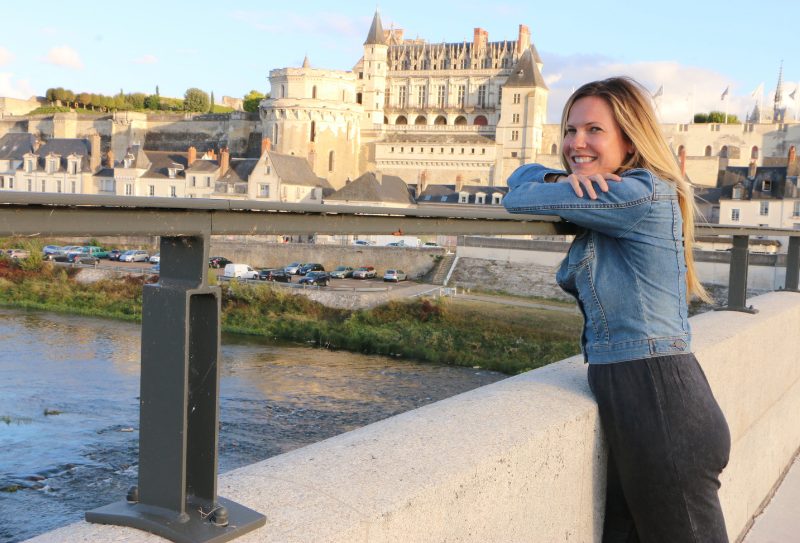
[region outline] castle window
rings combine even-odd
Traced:
[[[519,93],[515,93],[513,96],[513,104],[519,104],[520,102],[521,96]]]
[[[768,216],[769,212],[769,201],[761,201],[760,203],[760,207],[759,212],[760,216]]]
[[[191,187],[195,187],[196,185],[196,176],[191,176],[191,180],[190,185]]]
[[[502,195],[498,193],[493,193],[492,198],[492,204],[497,205],[501,204],[502,199]]]
[[[731,211],[730,218],[731,222],[739,222],[740,218],[740,209],[736,208],[732,208]]]
[[[28,192],[32,192],[33,189],[32,184],[32,179],[27,179],[27,188]]]
[[[797,217],[800,216],[800,200],[796,200],[793,204],[793,217]]]
[[[403,86],[398,88],[398,107],[402,108],[406,108],[407,92],[407,87]]]
[[[459,195],[459,203],[468,203],[469,195],[468,193],[464,192],[460,192]]]
[[[260,184],[259,187],[259,197],[266,198],[270,197],[270,185],[268,184]]]
[[[41,183],[41,192],[46,192],[46,180],[42,180]]]
[[[315,84],[312,88],[312,99],[316,99],[317,97],[317,87]]]
[[[283,98],[285,97],[285,86],[283,85],[282,84],[280,88],[281,94],[280,92],[280,97]]]
[[[391,87],[387,87],[385,94],[385,98],[384,103],[385,103],[385,107],[387,107],[391,106]]]
[[[57,185],[57,193],[61,193],[62,191],[62,184],[61,180],[57,180],[56,187]]]
[[[446,107],[446,89],[445,85],[437,85],[437,107],[442,108]]]
[[[467,121],[466,117],[462,116],[458,116],[454,121],[454,125],[458,126],[462,126],[467,125]]]
[[[332,149],[329,153],[328,162],[328,169],[329,173],[334,171],[335,163],[335,153]]]
[[[176,186],[172,185],[170,187],[170,197],[177,197],[176,188]]]
[[[426,87],[424,86],[420,86],[419,88],[418,86],[418,91],[417,102],[419,107],[425,107],[426,97]]]
[[[487,126],[488,124],[488,120],[485,116],[481,115],[479,115],[473,120],[473,125],[480,126]]]
[[[486,108],[486,101],[487,95],[486,90],[486,85],[479,85],[478,90],[478,104],[477,104],[479,108]]]
[[[554,155],[558,153],[558,149],[557,144],[553,143],[551,147],[551,153],[549,153]]]
[[[155,186],[153,185],[149,185],[149,196],[155,196]]]
[[[210,187],[211,185],[211,177],[209,176],[207,176],[205,185],[206,187]]]
[[[705,149],[705,156],[708,157],[712,156],[712,148],[709,144]]]
[[[71,181],[71,191],[72,193],[76,193],[76,183],[75,181]]]
[[[479,204],[485,204],[485,194],[483,193],[477,193],[476,196],[476,203]]]
[[[514,152],[511,152],[511,157],[513,158],[517,158],[518,154],[516,151],[512,151]]]
[[[771,180],[763,180],[762,183],[762,192],[771,192]]]
[[[514,124],[518,124],[520,121],[520,114],[518,113],[513,113],[512,116],[512,123]]]
[[[728,156],[728,148],[727,146],[723,146],[720,150],[719,156],[722,158],[727,158]]]
[[[310,141],[315,143],[316,139],[316,128],[315,121],[311,121],[310,128]]]
[[[436,117],[434,121],[434,125],[446,125],[447,121],[445,117],[441,115],[440,115]]]
[[[407,123],[407,119],[405,116],[401,115],[399,116],[398,116],[395,122],[396,125],[406,125]]]
[[[362,93],[356,93],[356,103],[361,104],[362,104]]]
[[[512,130],[511,133],[511,141],[518,141],[519,139],[519,131],[517,130]]]
[[[753,146],[751,150],[751,159],[758,159],[759,157],[759,150],[758,146]]]
[[[426,118],[425,116],[419,115],[415,120],[415,125],[426,125],[427,123]]]
[[[457,90],[457,107],[459,107],[463,108],[465,104],[465,93],[466,89],[465,85],[458,85]]]

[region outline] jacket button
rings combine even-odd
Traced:
[[[680,350],[684,350],[687,346],[685,341],[683,340],[676,340],[672,343],[672,347]]]

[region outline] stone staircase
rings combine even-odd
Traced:
[[[443,256],[442,258],[427,275],[426,282],[437,285],[445,285],[445,281],[456,258],[456,253],[451,253]]]

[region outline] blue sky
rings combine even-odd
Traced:
[[[358,61],[376,4],[362,1],[330,2],[307,0],[296,3],[242,0],[228,4],[199,0],[190,3],[143,0],[135,3],[87,2],[67,6],[60,1],[4,2],[0,43],[0,96],[23,97],[42,95],[49,86],[107,94],[134,92],[153,93],[157,84],[162,95],[179,97],[191,86],[214,92],[217,101],[224,95],[241,97],[252,89],[267,91],[269,69],[299,65],[306,54],[314,67],[348,70]],[[384,27],[404,28],[406,37],[419,37],[431,42],[471,41],[474,27],[487,29],[490,41],[515,40],[519,23],[529,25],[533,41],[544,62],[543,74],[550,88],[548,122],[558,122],[563,101],[573,88],[589,80],[620,74],[635,76],[654,93],[663,84],[665,92],[658,102],[662,121],[687,122],[692,111],[725,110],[741,116],[758,101],[750,95],[763,82],[763,104],[771,104],[780,63],[783,59],[784,97],[793,117],[800,102],[800,90],[791,101],[787,96],[800,85],[800,60],[795,29],[800,19],[790,0],[763,0],[759,2],[676,0],[668,2],[616,1],[539,2],[507,0],[384,1],[378,5]],[[724,90],[730,86],[729,102],[719,100]]]

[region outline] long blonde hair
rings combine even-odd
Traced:
[[[561,122],[561,161],[567,171],[571,172],[569,165],[563,153],[563,139],[566,132],[566,125],[571,108],[577,100],[590,96],[602,98],[608,103],[625,138],[633,144],[634,152],[628,155],[618,171],[622,172],[636,168],[643,168],[649,170],[662,179],[675,185],[683,221],[684,252],[687,269],[687,287],[689,296],[693,295],[710,303],[711,298],[701,284],[697,275],[692,250],[694,242],[694,216],[696,209],[692,185],[683,175],[664,137],[651,104],[648,92],[636,81],[627,77],[615,77],[607,79],[588,83],[582,86],[572,94],[565,104]]]

